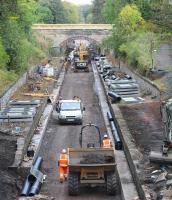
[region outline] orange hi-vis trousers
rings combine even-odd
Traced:
[[[59,165],[59,176],[60,174],[59,181],[62,182],[60,183],[65,182],[63,181],[67,179],[68,167],[68,155],[66,154],[60,154]]]

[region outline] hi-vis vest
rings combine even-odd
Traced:
[[[106,148],[110,148],[111,147],[111,143],[110,139],[103,139],[103,143],[102,141],[103,145],[103,147]]]
[[[68,165],[68,155],[66,154],[60,154],[59,165],[61,167],[67,167]]]

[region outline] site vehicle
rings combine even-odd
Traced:
[[[115,195],[116,191],[117,184],[116,179],[116,168],[115,157],[113,148],[102,148],[101,145],[101,140],[100,131],[98,127],[96,125],[92,124],[87,124],[81,128],[80,139],[79,138],[80,148],[69,148],[68,151],[69,158],[68,171],[68,191],[69,195],[78,195],[79,193],[80,187],[85,186],[105,186],[107,194],[111,195]],[[96,128],[95,129],[99,136],[99,146],[95,148],[95,144],[91,143],[88,143],[86,147],[83,147],[83,133],[87,132],[86,130],[90,127]]]
[[[158,152],[152,151],[150,155],[150,160],[156,162],[167,162],[172,164],[172,151],[171,153],[172,147],[172,99],[168,99],[167,101],[163,101],[161,105],[161,113],[162,121],[164,125],[164,139],[162,147],[162,152]]]
[[[58,114],[58,119],[59,123],[67,123],[82,124],[83,120],[83,112],[85,109],[82,104],[81,100],[77,100],[79,99],[75,100],[61,100],[57,103],[56,108],[56,110]]]
[[[85,46],[83,46],[85,45],[81,43],[77,51],[75,51],[74,56],[74,72],[77,72],[79,70],[84,70],[85,72],[89,72],[89,54]]]
[[[95,56],[94,59],[96,66],[99,67],[100,65],[100,59],[101,61],[100,56]]]

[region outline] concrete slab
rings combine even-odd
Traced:
[[[162,152],[158,152],[152,151],[151,152],[149,157],[151,162],[160,163],[172,164],[172,153],[170,153],[172,152],[168,153],[168,155],[163,155]]]

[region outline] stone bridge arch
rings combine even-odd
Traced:
[[[60,47],[63,48],[65,48],[67,46],[73,45],[76,40],[81,40],[82,41],[83,40],[88,41],[89,44],[99,45],[101,43],[96,40],[87,36],[81,35],[77,35],[79,36],[73,36],[68,38],[60,43]]]
[[[78,39],[83,39],[94,44],[100,44],[102,40],[112,33],[111,32],[112,26],[109,24],[34,24],[32,28],[34,32],[40,34],[44,37],[49,39],[53,42],[52,49],[55,50],[53,55],[57,55],[60,54],[62,48],[63,48],[73,40]]]

